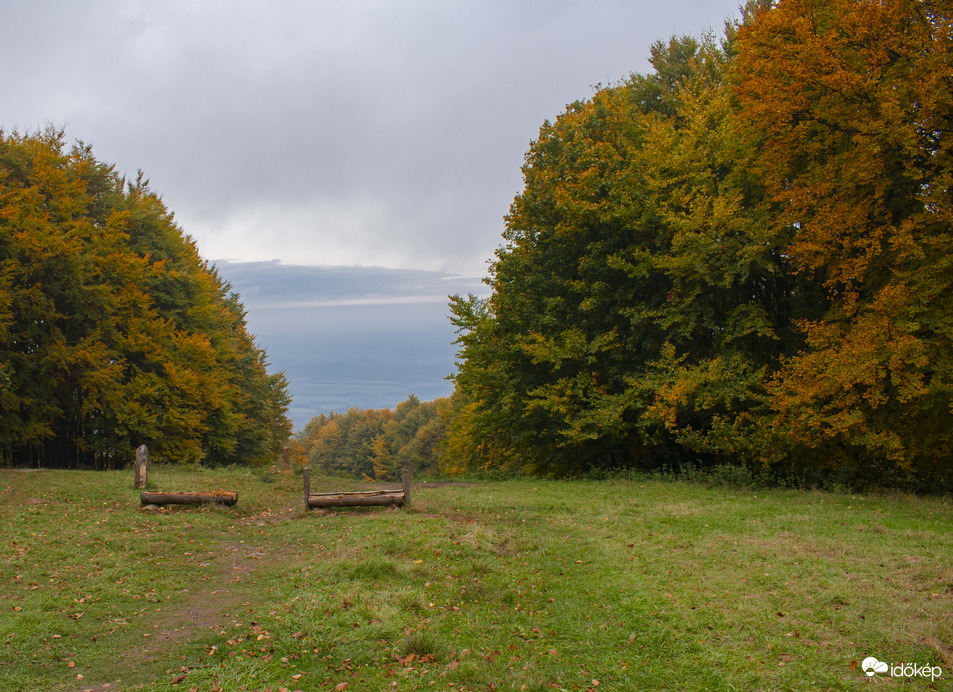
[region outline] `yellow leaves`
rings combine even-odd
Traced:
[[[829,310],[799,325],[807,340],[802,349],[785,359],[768,386],[775,427],[799,444],[817,448],[835,440],[834,445],[906,465],[929,431],[949,439],[937,421],[938,407],[928,402],[950,386],[943,382],[948,338],[939,327],[949,309],[950,281],[945,258],[951,253],[949,192],[953,171],[950,158],[939,153],[950,149],[950,85],[937,82],[937,74],[948,75],[953,56],[948,17],[936,22],[913,0],[868,3],[849,0],[783,0],[738,31],[739,52],[732,72],[741,107],[738,120],[749,137],[763,142],[755,165],[772,197],[797,231],[785,252],[803,274],[823,282]]]
[[[757,22],[738,33],[742,49],[737,61],[737,89],[742,101],[741,119],[760,136],[768,136],[759,167],[776,199],[786,204],[803,227],[790,251],[807,267],[824,267],[830,272],[829,285],[833,290],[866,278],[886,260],[883,250],[899,232],[897,223],[920,206],[912,203],[941,165],[922,123],[942,113],[947,122],[931,124],[937,135],[948,126],[947,108],[939,104],[937,91],[926,85],[937,70],[949,71],[950,46],[933,42],[930,28],[914,3],[903,0],[887,3],[859,3],[848,0],[810,2],[782,2],[773,11],[761,13]],[[905,252],[917,254],[907,239]],[[781,115],[795,108],[790,118]]]
[[[64,153],[63,133],[50,130],[35,136],[0,135],[0,219],[8,240],[0,252],[0,360],[16,365],[5,404],[6,454],[57,457],[57,464],[111,464],[126,457],[130,440],[146,440],[165,456],[185,450],[191,458],[202,458],[204,445],[225,454],[239,446],[243,454],[260,455],[256,439],[279,435],[281,427],[291,428],[282,412],[261,415],[261,409],[281,406],[280,381],[268,379],[260,356],[245,328],[239,306],[226,299],[223,285],[198,255],[193,242],[182,235],[164,206],[140,179],[127,190],[112,167],[97,161],[86,146]],[[79,449],[77,460],[62,456],[65,449]]]
[[[711,42],[653,48],[656,74],[600,91],[542,128],[525,161],[526,187],[507,216],[507,247],[498,252],[489,309],[467,325],[459,385],[469,398],[465,424],[451,424],[453,439],[491,450],[501,462],[571,467],[594,458],[628,459],[633,450],[660,445],[677,454],[702,452],[766,463],[786,459],[798,468],[805,450],[824,460],[831,449],[858,463],[864,457],[908,463],[915,448],[949,458],[953,383],[951,303],[953,292],[953,124],[949,17],[926,19],[917,0],[782,0],[759,10],[722,51]],[[925,428],[941,443],[930,452]]]
[[[879,451],[895,461],[902,461],[908,457],[895,430],[878,430],[873,421],[881,417],[880,410],[889,411],[899,406],[907,406],[930,392],[923,375],[929,364],[925,342],[907,331],[898,319],[899,307],[907,300],[905,286],[889,284],[878,293],[877,302],[862,309],[851,322],[841,325],[825,322],[804,323],[803,328],[808,337],[809,350],[787,360],[769,386],[773,407],[779,414],[774,425],[788,429],[801,441],[813,445],[826,438],[841,436]]]

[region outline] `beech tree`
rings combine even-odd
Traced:
[[[797,229],[787,250],[800,275],[813,277],[822,285],[830,307],[824,314],[798,324],[808,344],[775,374],[770,387],[779,435],[803,450],[813,450],[829,464],[871,475],[941,476],[949,471],[953,446],[953,342],[953,272],[951,126],[953,113],[953,39],[949,4],[927,0],[886,0],[882,2],[783,0],[740,32],[735,89],[741,101],[739,119],[748,137],[761,144],[755,167],[774,200],[783,205],[784,219]]]
[[[587,102],[574,104],[552,125],[545,123],[526,158],[524,191],[514,201],[489,283],[494,291],[488,302],[457,297],[451,305],[460,332],[461,362],[456,383],[470,400],[466,418],[450,424],[454,435],[466,419],[472,444],[483,450],[482,465],[517,466],[549,474],[603,465],[631,465],[678,459],[684,452],[727,451],[708,434],[715,426],[734,425],[739,412],[758,407],[757,390],[766,363],[779,355],[777,331],[787,329],[791,312],[776,300],[784,283],[779,242],[762,223],[769,214],[755,182],[744,168],[746,148],[734,140],[728,122],[733,102],[723,83],[729,55],[713,41],[682,38],[654,46],[652,59],[659,71],[598,92]]]
[[[589,100],[572,104],[554,123],[545,123],[526,156],[523,191],[514,201],[488,282],[493,291],[489,299],[454,297],[451,304],[460,352],[448,446],[471,449],[466,466],[515,467],[556,474],[598,466],[738,463],[799,473],[836,473],[841,480],[897,482],[919,487],[946,481],[953,460],[951,380],[951,116],[953,79],[949,8],[936,1],[781,0],[750,3],[722,39],[677,39],[652,47],[654,73],[598,90]]]
[[[34,135],[0,134],[0,428],[0,453],[6,463],[109,467],[125,464],[136,447],[145,443],[156,458],[210,463],[261,462],[277,454],[289,432],[287,383],[282,374],[268,375],[265,353],[256,347],[245,327],[244,310],[230,288],[203,259],[141,175],[129,183],[80,143],[67,151],[62,131],[50,130]]]

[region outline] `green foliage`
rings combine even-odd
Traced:
[[[453,297],[451,308],[460,346],[455,415],[447,428],[450,446],[473,450],[460,464],[469,469],[512,468],[557,475],[608,467],[655,467],[692,460],[707,465],[775,466],[787,476],[809,467],[854,483],[879,482],[926,488],[948,482],[953,460],[951,303],[950,100],[951,27],[948,12],[939,5],[902,0],[878,4],[792,0],[748,3],[742,23],[728,25],[724,40],[679,38],[652,46],[653,73],[597,90],[589,100],[572,104],[554,123],[545,123],[526,156],[523,191],[512,205],[489,280],[489,299]]]
[[[344,414],[332,412],[312,418],[300,432],[296,434],[290,445],[290,452],[301,464],[308,465],[326,474],[385,480],[399,480],[402,466],[409,463],[418,474],[438,468],[438,445],[444,437],[446,422],[450,414],[450,403],[446,398],[422,403],[415,395],[411,395],[392,411],[388,409],[350,409]]]
[[[125,181],[81,143],[66,151],[62,132],[49,130],[30,136],[0,134],[0,453],[4,462],[21,465],[116,467],[127,463],[137,445],[146,444],[155,458],[179,462],[254,463],[275,457],[291,429],[285,415],[289,400],[284,376],[267,374],[265,356],[246,331],[243,309],[230,288],[198,254],[141,174],[134,183]]]
[[[712,43],[683,38],[653,47],[653,62],[661,72],[598,91],[589,102],[573,104],[553,125],[544,125],[523,166],[526,185],[507,218],[506,246],[499,251],[490,282],[495,292],[486,304],[456,299],[452,305],[461,334],[462,362],[456,383],[475,404],[471,440],[494,445],[490,465],[514,464],[537,472],[558,473],[605,465],[637,465],[679,454],[685,433],[707,426],[727,409],[756,407],[755,386],[764,361],[777,356],[779,316],[767,286],[779,274],[777,242],[766,244],[760,193],[744,167],[746,151],[732,140],[724,122],[730,103],[721,79],[728,58]]]

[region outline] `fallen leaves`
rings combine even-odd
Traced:
[[[422,655],[418,655],[415,653],[409,653],[406,657],[402,657],[395,655],[393,656],[396,661],[403,666],[407,667],[416,661],[418,663],[429,663],[434,662],[435,658],[433,654]]]

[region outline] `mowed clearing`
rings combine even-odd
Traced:
[[[504,482],[415,486],[411,508],[304,511],[300,475],[153,466],[149,487],[167,491],[238,490],[236,507],[184,507],[144,511],[131,472],[0,471],[0,519],[4,528],[0,558],[0,690],[352,690],[777,690],[860,689],[869,682],[858,662],[869,656],[892,663],[940,667],[940,678],[894,679],[879,673],[875,680],[888,688],[945,689],[953,678],[953,509],[948,498],[715,488],[654,480]],[[312,491],[358,488],[357,482],[312,478]]]

